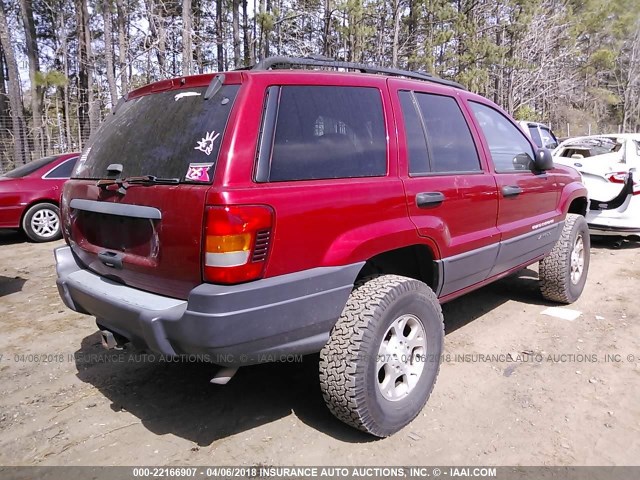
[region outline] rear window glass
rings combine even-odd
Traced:
[[[571,158],[574,155],[580,155],[584,158],[617,152],[622,148],[622,144],[617,142],[616,140],[604,137],[598,138],[590,138],[580,139],[573,144],[567,144],[559,156]]]
[[[542,143],[540,146],[551,149],[555,148],[559,145],[557,139],[553,133],[547,128],[541,127]]]
[[[50,156],[33,161],[5,173],[3,176],[11,178],[20,178],[28,175],[56,160],[59,156]]]
[[[382,176],[386,174],[386,137],[380,90],[373,88],[325,86],[283,86],[281,91],[271,158],[269,181],[277,181]]]
[[[123,169],[120,177],[151,175],[163,178],[174,178],[183,181],[210,182],[224,131],[239,85],[226,85],[212,98],[204,101],[205,87],[155,93],[132,99],[122,104],[115,113],[109,116],[89,141],[71,177],[75,178],[98,179],[107,177],[107,167],[112,164],[121,164]]]

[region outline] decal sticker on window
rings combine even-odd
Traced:
[[[182,93],[176,94],[174,98],[174,101],[177,101],[181,99],[186,97],[199,96],[202,94],[198,92],[184,92]]]
[[[212,167],[213,163],[190,163],[188,170],[184,179],[196,182],[210,182],[209,169]]]
[[[89,155],[92,147],[90,146],[83,151],[76,164],[72,173],[72,176],[79,176],[84,169],[85,169],[85,165]]]
[[[89,147],[85,149],[85,150],[81,155],[79,160],[79,164],[81,165],[85,165],[83,164],[86,163],[88,156],[89,155],[92,148],[93,147]]]
[[[213,145],[215,140],[219,137],[220,133],[217,133],[214,131],[206,134],[206,136],[199,141],[195,149],[203,152],[207,155],[210,155],[213,150]]]

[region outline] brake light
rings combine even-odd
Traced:
[[[613,183],[617,183],[624,184],[626,180],[626,178],[627,172],[615,172],[617,173],[612,173],[606,174],[606,176],[607,180]]]
[[[203,260],[203,275],[205,281],[214,283],[233,284],[257,279],[263,276],[268,252],[273,221],[273,210],[266,206],[216,206],[207,208],[206,215]]]
[[[613,173],[605,174],[605,178],[612,183],[625,184],[628,172],[617,172]],[[640,195],[640,183],[638,179],[636,179],[634,174],[633,195]]]

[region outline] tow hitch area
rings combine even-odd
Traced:
[[[112,332],[105,330],[100,331],[101,336],[102,344],[105,349],[112,350],[112,349],[121,350],[123,349],[123,343],[118,341]]]

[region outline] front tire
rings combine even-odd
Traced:
[[[539,269],[540,289],[544,298],[551,301],[567,304],[573,303],[580,297],[586,282],[590,260],[590,236],[587,222],[583,216],[575,214],[568,214],[560,237],[550,254],[540,262]]]
[[[22,228],[28,238],[34,242],[46,242],[56,240],[61,237],[61,229],[59,208],[55,205],[50,203],[41,203],[32,206],[28,209],[23,218],[22,224]]]
[[[320,356],[320,382],[325,402],[330,410],[337,418],[354,427],[378,437],[386,437],[400,430],[414,419],[423,408],[434,386],[439,369],[444,338],[443,318],[439,302],[431,289],[423,282],[395,275],[384,275],[368,279],[356,285]]]

